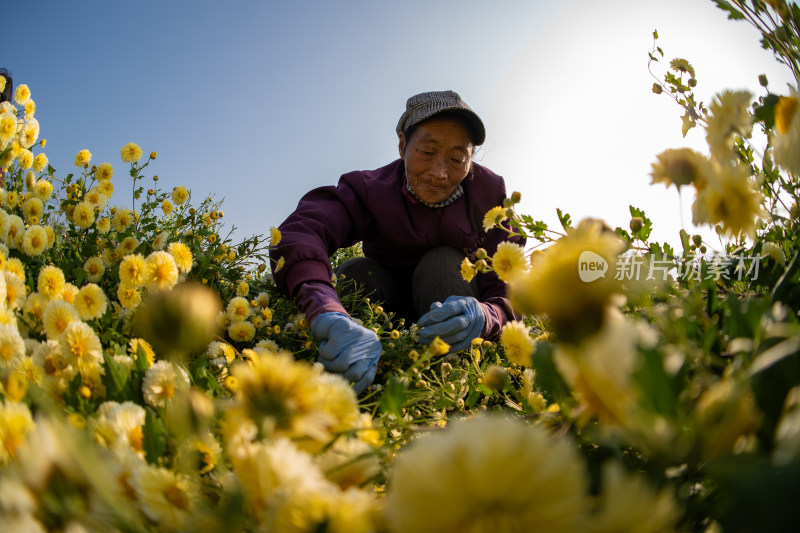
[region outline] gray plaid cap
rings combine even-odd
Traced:
[[[482,145],[485,140],[485,127],[479,117],[455,91],[432,91],[415,95],[407,100],[406,109],[399,121],[396,128],[397,133],[406,132],[412,127],[440,113],[447,111],[459,113],[466,120],[473,134],[473,143],[477,146]]]

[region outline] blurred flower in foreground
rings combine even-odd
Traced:
[[[680,510],[670,489],[665,487],[659,491],[649,484],[643,474],[627,473],[619,463],[614,462],[603,465],[603,482],[598,502],[598,512],[592,515],[588,522],[587,531],[591,533],[616,533],[626,531],[630,532],[665,533],[673,532],[680,516]]]
[[[775,109],[775,122],[777,134],[773,133],[772,140],[775,162],[785,170],[796,175],[800,175],[800,102],[797,91],[792,88],[790,96],[780,98]]]
[[[749,105],[753,95],[748,91],[732,91],[726,90],[717,94],[709,106],[710,115],[708,119],[706,138],[713,158],[721,162],[725,162],[733,156],[733,146],[734,134],[738,134],[745,138],[751,137],[753,123],[749,113]]]
[[[711,171],[710,162],[705,156],[689,148],[667,149],[657,156],[657,161],[652,164],[651,176],[652,180],[651,184],[663,183],[667,186],[674,185],[678,188],[684,185],[694,184],[699,189],[703,187]]]
[[[537,256],[536,260],[529,270],[514,277],[509,284],[509,296],[515,308],[525,314],[547,314],[558,337],[563,340],[575,340],[598,329],[602,324],[605,308],[612,304],[613,296],[620,291],[619,283],[615,280],[616,258],[623,248],[623,243],[617,235],[606,227],[603,222],[595,219],[583,219],[577,227]],[[595,279],[583,281],[579,272],[586,262],[586,253],[590,256],[597,275]]]
[[[186,282],[176,286],[173,290],[151,294],[141,305],[134,319],[134,328],[140,336],[152,344],[157,353],[167,356],[183,355],[204,350],[217,333],[218,329],[216,318],[222,307],[219,296],[207,287],[195,282]]]
[[[471,532],[506,531],[566,532],[579,531],[585,510],[587,484],[585,469],[573,443],[567,439],[558,440],[538,426],[529,426],[522,422],[498,417],[479,417],[454,423],[445,430],[419,439],[402,452],[392,467],[386,504],[387,523],[391,531],[420,533],[448,531]]]
[[[746,235],[754,239],[756,235],[756,223],[766,215],[762,207],[763,197],[750,177],[749,167],[742,165],[732,166],[726,163],[716,167],[717,171],[713,173],[703,189],[699,191],[692,207],[694,224],[701,224],[705,223],[711,225],[721,224],[725,233],[735,237],[742,235]]]

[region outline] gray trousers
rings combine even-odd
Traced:
[[[433,302],[442,302],[449,296],[471,296],[477,298],[479,293],[475,277],[469,284],[460,275],[460,264],[466,256],[464,253],[451,247],[441,246],[432,249],[425,253],[414,271],[410,286],[393,276],[389,271],[374,260],[362,257],[350,259],[339,266],[336,270],[337,276],[344,275],[346,279],[354,280],[362,286],[366,295],[373,301],[381,302],[385,310],[413,322],[428,311]],[[349,285],[345,284],[342,289],[346,291]]]

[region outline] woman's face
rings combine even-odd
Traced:
[[[461,181],[465,179],[471,168],[471,160],[474,148],[469,130],[461,121],[447,117],[438,118],[434,117],[420,124],[412,133],[410,139],[406,139],[403,133],[399,133],[399,146],[400,156],[405,162],[406,174],[411,187],[419,199],[427,203],[440,203],[450,196]]]

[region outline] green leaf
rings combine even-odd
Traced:
[[[640,405],[651,411],[671,418],[675,413],[676,401],[679,391],[675,385],[674,380],[665,372],[662,356],[657,350],[641,350],[641,365],[635,373],[634,377],[642,392],[642,396],[639,401]]]
[[[402,408],[407,400],[407,394],[406,387],[393,375],[387,383],[380,401],[380,406],[383,411],[394,414],[400,420],[402,420]]]
[[[689,114],[688,109],[684,115],[683,114],[682,121],[682,135],[684,138],[690,129],[696,126],[696,122],[694,118]]]
[[[536,373],[535,381],[537,388],[541,390],[542,394],[552,401],[560,403],[570,398],[571,394],[568,385],[564,381],[557,369],[553,359],[554,345],[548,342],[539,341],[536,345],[535,351],[532,356],[532,368],[534,368]]]
[[[145,424],[143,428],[143,446],[147,462],[151,464],[158,464],[159,459],[165,455],[167,450],[167,433],[164,423],[152,408],[146,406],[146,413]]]
[[[682,228],[679,233],[682,246],[684,254],[690,254],[691,252],[690,235]]]
[[[557,208],[557,215],[561,224],[563,229],[567,231],[572,229],[571,222],[571,217],[568,213],[563,213],[560,208]]]
[[[728,12],[728,20],[741,20],[745,18],[745,15],[740,11],[732,6],[728,1],[724,0],[713,0],[717,7],[722,10]]]
[[[125,368],[104,351],[103,352],[106,371],[102,378],[103,383],[106,388],[108,400],[123,401],[127,399],[125,393],[127,381],[127,372]]]
[[[760,100],[764,103],[761,105],[756,104],[754,107],[754,115],[757,121],[763,122],[765,129],[772,129],[775,123],[775,107],[779,100],[778,96],[774,94],[769,94],[761,99]]]

